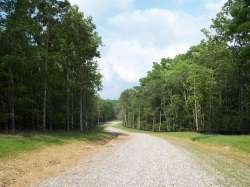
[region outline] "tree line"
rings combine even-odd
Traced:
[[[221,10],[212,21],[211,32],[204,29],[201,30],[205,34],[206,38],[197,45],[193,46],[184,54],[177,55],[175,58],[162,58],[160,63],[153,62],[152,70],[148,72],[146,77],[140,79],[140,85],[126,90],[122,92],[119,99],[124,126],[139,129],[155,131],[241,131],[250,130],[250,34],[250,2],[246,0],[230,0],[225,3]]]
[[[106,114],[107,107],[112,110],[113,105],[105,106],[112,101],[106,101],[100,98],[97,93],[102,89],[101,80],[102,76],[99,71],[96,59],[101,56],[97,48],[103,44],[101,38],[95,30],[96,26],[93,22],[92,17],[84,17],[83,13],[79,11],[76,5],[72,6],[67,0],[60,1],[54,0],[0,0],[0,7],[0,103],[0,130],[43,130],[43,131],[55,129],[75,130],[77,129],[81,131],[90,130],[96,126],[100,121],[108,120],[114,117],[113,113],[111,114]]]

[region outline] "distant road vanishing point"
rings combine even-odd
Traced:
[[[197,186],[202,187],[213,186],[220,186],[216,179],[216,177],[208,173],[182,150],[169,142],[160,138],[145,134],[130,133],[116,129],[111,126],[106,128],[107,130],[114,133],[122,133],[116,139],[106,144],[104,148],[94,155],[90,156],[73,168],[69,169],[55,178],[50,178],[40,183],[32,186],[49,187],[47,186],[60,187],[64,186],[79,187],[86,186],[90,187],[99,186],[103,187],[140,186],[179,186],[192,187]]]

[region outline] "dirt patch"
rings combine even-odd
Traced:
[[[22,154],[14,158],[10,158],[0,161],[0,186],[5,187],[9,186],[14,187],[19,187],[28,186],[36,183],[47,178],[55,176],[69,168],[76,166],[80,162],[84,160],[88,156],[90,156],[106,146],[107,140],[102,142],[95,143],[79,142],[61,146],[46,147],[41,150],[34,152],[30,152],[26,154]],[[117,142],[124,141],[128,139],[121,135],[110,141],[115,141]]]

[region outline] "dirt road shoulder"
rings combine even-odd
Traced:
[[[112,141],[116,141],[121,142],[126,140],[126,137],[119,138],[118,134],[115,136],[113,136],[113,139],[105,140],[101,142],[77,142],[65,145],[59,146],[46,147],[38,151],[31,152],[27,154],[22,154],[14,158],[10,158],[0,161],[0,186],[5,187],[9,186],[14,187],[19,187],[28,186],[32,183],[36,183],[49,177],[55,176],[69,168],[76,166],[80,162],[86,157],[96,153],[102,149],[108,142]]]

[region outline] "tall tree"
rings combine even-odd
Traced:
[[[96,96],[98,91],[102,89],[101,80],[102,76],[99,72],[96,60],[100,55],[98,49],[101,44],[101,39],[95,31],[95,26],[91,17],[84,18],[83,13],[79,12],[77,6],[71,6],[68,1],[43,0],[39,1],[20,0],[6,1],[0,1],[0,65],[1,69],[0,74],[0,101],[1,105],[0,112],[0,117],[1,129],[18,129],[22,130],[31,128],[40,130],[53,129],[70,129],[82,128],[84,130],[93,128],[97,117],[94,111],[97,101]],[[83,119],[86,124],[84,128],[80,125],[80,119]],[[82,95],[78,94],[82,88]],[[81,105],[79,105],[81,98],[82,100]]]
[[[238,73],[238,77],[237,78],[239,82],[239,96],[238,103],[239,101],[238,122],[238,130],[242,130],[244,126],[243,122],[245,118],[244,110],[247,106],[245,102],[245,89],[248,76],[250,52],[250,39],[249,35],[250,23],[249,17],[250,7],[250,2],[247,0],[228,0],[222,8],[221,12],[218,13],[211,26],[216,32],[216,33],[213,37],[216,41],[223,42],[227,44],[232,51],[234,55],[235,64],[235,68]]]

